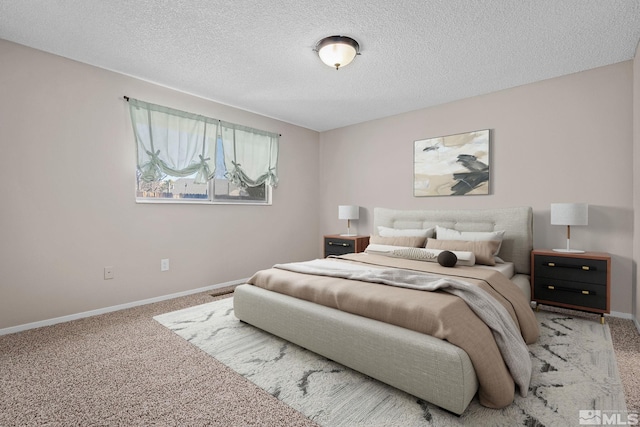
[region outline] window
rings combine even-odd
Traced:
[[[186,177],[175,176],[168,174],[162,174],[156,179],[149,181],[143,180],[140,168],[137,169],[136,178],[136,200],[142,202],[180,202],[221,203],[271,204],[271,186],[265,183],[252,187],[235,184],[227,178],[227,172],[222,155],[217,162],[213,178],[204,183],[196,181],[196,173]],[[221,148],[222,140],[218,138],[218,144]]]
[[[133,128],[137,147],[136,200],[140,202],[220,203],[271,204],[272,188],[277,185],[278,135],[133,99],[126,98],[129,102]]]

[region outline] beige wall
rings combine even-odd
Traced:
[[[640,147],[640,118],[631,111],[640,111],[640,64],[631,61],[318,134],[312,131],[0,40],[0,145],[0,178],[4,188],[0,204],[0,329],[156,297],[240,279],[277,262],[303,260],[321,255],[321,235],[343,231],[346,225],[336,217],[338,204],[356,204],[364,207],[355,226],[364,235],[371,231],[371,213],[374,206],[414,209],[431,208],[480,208],[528,205],[534,207],[535,248],[564,246],[564,229],[549,225],[549,203],[579,200],[590,204],[590,226],[573,228],[572,245],[613,254],[612,311],[631,314],[633,297],[640,307],[639,295],[633,291],[634,207],[640,208],[640,176],[634,176],[634,147]],[[280,185],[275,191],[273,207],[223,206],[143,205],[133,202],[135,149],[124,95],[263,129],[281,133]],[[485,128],[493,129],[491,192],[489,196],[413,198],[413,140]],[[116,279],[103,281],[103,266],[114,265]],[[170,258],[171,271],[160,273],[160,258]]]
[[[0,329],[156,297],[240,279],[277,262],[309,259],[318,255],[318,133],[87,65],[0,40],[0,179],[4,191],[0,197]],[[274,192],[274,206],[205,206],[138,204],[134,202],[135,172],[135,149],[127,105],[124,95],[282,134],[279,167],[281,184]],[[114,266],[116,279],[103,281],[103,266]],[[170,258],[170,272],[160,272],[160,258]]]
[[[362,205],[361,218],[355,225],[361,234],[371,233],[371,209],[376,206],[408,209],[483,208],[531,205],[534,210],[534,247],[539,248],[555,248],[565,246],[565,228],[550,225],[549,205],[553,202],[585,202],[590,204],[589,226],[572,228],[572,246],[593,251],[604,251],[612,253],[612,311],[630,314],[632,310],[633,202],[632,61],[613,65],[412,112],[322,133],[320,137],[320,171],[332,171],[322,175],[320,194],[321,206],[320,233],[334,233],[346,227],[337,217],[337,205],[342,204]],[[487,196],[437,197],[415,198],[412,194],[413,172],[413,140],[488,128],[492,130],[491,194]]]

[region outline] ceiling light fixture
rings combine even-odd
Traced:
[[[324,38],[318,42],[314,50],[317,52],[321,60],[327,65],[336,68],[336,70],[352,62],[356,55],[359,55],[359,45],[357,41],[349,37],[336,35]]]

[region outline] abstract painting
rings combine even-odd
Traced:
[[[490,131],[486,129],[464,133],[414,141],[414,197],[430,196],[463,195],[484,195],[489,194],[490,160],[489,152],[490,146]]]

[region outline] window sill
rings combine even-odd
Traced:
[[[222,201],[196,200],[174,199],[168,199],[170,200],[162,199],[142,199],[136,198],[135,202],[138,204],[174,204],[197,205],[225,205],[248,206],[270,206],[273,204],[270,202],[267,203],[263,202],[255,202],[249,201],[245,202],[241,201],[226,202]]]

